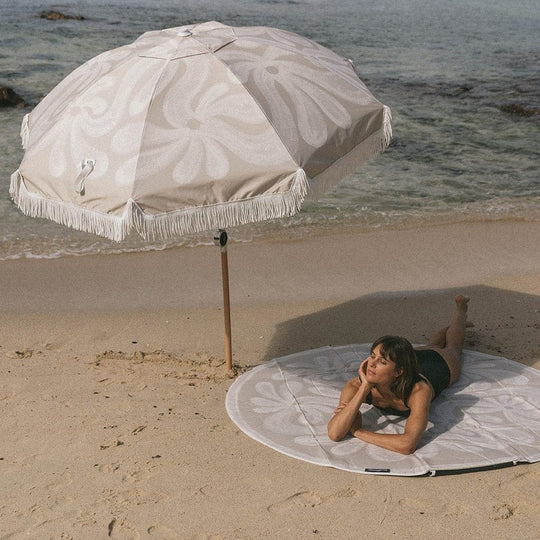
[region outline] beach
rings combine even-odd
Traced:
[[[303,462],[273,450],[244,434],[227,415],[224,400],[237,377],[277,357],[319,347],[371,342],[383,334],[399,334],[418,344],[426,341],[431,331],[448,323],[457,293],[471,296],[466,347],[540,370],[540,206],[538,136],[538,5],[531,0],[415,3],[300,0],[145,1],[141,0],[80,1],[24,0],[0,4],[0,85],[12,88],[27,105],[0,109],[0,427],[0,540],[82,539],[279,540],[327,539],[538,538],[540,463],[425,478],[356,474]],[[393,113],[393,140],[388,148],[315,202],[309,202],[293,217],[228,229],[234,370],[226,371],[220,255],[210,233],[146,242],[134,235],[119,243],[22,215],[10,198],[10,177],[24,158],[19,135],[23,118],[73,70],[101,53],[131,43],[145,32],[214,20],[235,26],[268,26],[302,34],[353,62],[362,81]],[[40,18],[41,11],[61,8],[74,19],[51,21]]]
[[[221,274],[218,247],[204,246],[139,253],[1,261],[0,408],[2,419],[0,506],[0,539],[51,538],[275,539],[333,538],[538,538],[539,516],[538,489],[540,467],[538,463],[479,472],[415,478],[353,474],[300,461],[279,453],[247,437],[228,417],[224,406],[227,390],[239,374],[273,358],[326,345],[370,342],[384,333],[399,333],[417,344],[425,341],[431,330],[446,324],[453,310],[453,297],[458,291],[471,296],[469,315],[475,326],[467,332],[466,348],[501,356],[540,370],[540,248],[540,221],[498,220],[374,230],[343,226],[290,240],[277,236],[247,243],[229,243],[234,373],[225,371]]]

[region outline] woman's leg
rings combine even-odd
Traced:
[[[434,332],[431,335],[428,342],[425,347],[421,347],[427,349],[435,347],[436,348],[441,349],[446,347],[446,333],[449,327],[445,327]]]
[[[455,296],[456,310],[450,325],[446,328],[444,345],[441,340],[440,342],[443,346],[437,347],[437,351],[441,354],[447,363],[450,370],[450,386],[458,379],[461,372],[462,360],[462,352],[467,324],[467,313],[469,297],[462,295]]]

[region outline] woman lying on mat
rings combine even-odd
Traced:
[[[415,451],[426,429],[431,401],[458,379],[461,371],[461,357],[467,323],[468,297],[460,295],[455,298],[456,312],[449,326],[437,331],[431,336],[427,345],[414,349],[407,339],[394,336],[384,336],[373,343],[369,357],[360,364],[357,377],[348,381],[342,390],[338,407],[328,425],[328,435],[332,441],[341,441],[348,433],[366,442],[404,454],[410,454]],[[408,417],[403,434],[387,434],[371,432],[362,428],[362,419],[359,409],[363,403],[372,404],[386,414],[395,414]]]

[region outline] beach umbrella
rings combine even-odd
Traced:
[[[226,227],[294,215],[307,197],[316,198],[389,144],[391,133],[391,111],[372,96],[357,75],[351,62],[310,40],[290,32],[266,27],[230,27],[215,21],[144,33],[132,43],[100,54],[70,73],[26,116],[20,129],[25,152],[18,170],[12,174],[10,192],[15,204],[28,216],[47,218],[67,226],[120,241],[133,231],[149,241],[217,229],[222,254],[228,368],[231,364]]]

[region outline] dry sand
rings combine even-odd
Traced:
[[[173,539],[317,539],[538,538],[540,464],[430,478],[408,478],[359,475],[313,465],[282,455],[245,436],[228,418],[223,404],[232,379],[224,370],[220,272],[218,248],[202,247],[119,256],[3,261],[0,265],[0,375],[0,539],[63,539],[150,538]],[[501,355],[540,370],[540,223],[498,222],[363,233],[350,227],[299,241],[272,240],[229,246],[234,360],[239,372],[277,356],[326,345],[368,342],[385,332],[400,333],[418,343],[451,315],[456,290],[471,295],[470,318],[477,324],[467,339],[466,348]]]

